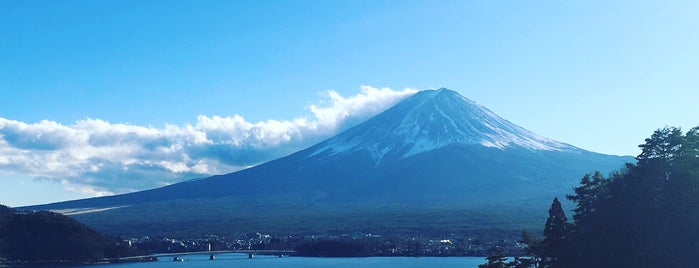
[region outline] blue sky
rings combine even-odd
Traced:
[[[691,1],[354,1],[0,1],[0,134],[0,195],[6,205],[25,205],[150,188],[200,176],[239,169],[300,149],[380,111],[416,90],[447,87],[489,108],[499,115],[538,134],[593,151],[611,154],[637,155],[637,145],[655,129],[668,125],[689,128],[698,125],[699,71],[699,3]]]

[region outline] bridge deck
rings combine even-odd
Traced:
[[[142,259],[152,257],[173,257],[177,256],[198,255],[206,254],[213,255],[232,253],[239,253],[259,255],[294,255],[298,252],[294,250],[222,250],[218,251],[204,251],[190,252],[168,253],[163,253],[147,255],[125,257],[116,259],[117,260],[125,260],[123,261]]]

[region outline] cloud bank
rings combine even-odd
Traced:
[[[317,104],[309,105],[310,115],[288,120],[268,120],[253,123],[236,114],[232,116],[211,116],[199,115],[195,124],[176,125],[168,124],[161,128],[114,123],[98,119],[84,119],[67,126],[47,119],[33,124],[0,117],[0,175],[20,175],[61,183],[66,189],[94,196],[100,196],[158,187],[190,179],[231,172],[282,156],[304,148],[383,111],[416,91],[412,89],[396,90],[363,86],[360,92],[350,97],[344,97],[332,90],[325,91]]]

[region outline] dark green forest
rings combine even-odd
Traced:
[[[699,127],[693,128],[686,133],[675,127],[667,127],[656,131],[639,146],[643,150],[636,158],[637,162],[605,177],[598,172],[585,175],[572,195],[566,197],[575,204],[570,222],[556,197],[553,201],[544,229],[543,238],[535,238],[523,231],[522,238],[528,257],[520,257],[508,262],[502,251],[495,249],[487,259],[487,263],[479,266],[483,268],[496,267],[697,267],[699,252]]]
[[[98,233],[85,225],[63,215],[46,211],[32,212],[17,212],[10,208],[0,205],[0,263],[68,262],[82,262],[101,261],[112,258],[138,254],[136,250],[117,240]]]

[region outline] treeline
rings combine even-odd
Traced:
[[[574,188],[574,194],[566,197],[575,203],[572,221],[568,220],[557,198],[553,201],[545,227],[543,239],[536,239],[523,232],[522,242],[527,244],[528,257],[518,258],[507,263],[502,253],[497,251],[487,258],[488,263],[478,267],[693,267],[697,267],[699,252],[699,126],[683,134],[679,128],[668,127],[658,130],[640,146],[642,153],[636,157],[637,164],[629,164],[623,169],[606,177],[598,172],[583,176],[580,187]]]
[[[33,212],[17,212],[6,206],[0,205],[0,262],[12,263],[19,262],[79,262],[102,261],[106,259],[140,254],[135,250],[122,242],[101,234],[82,224],[64,215],[45,211]]]

